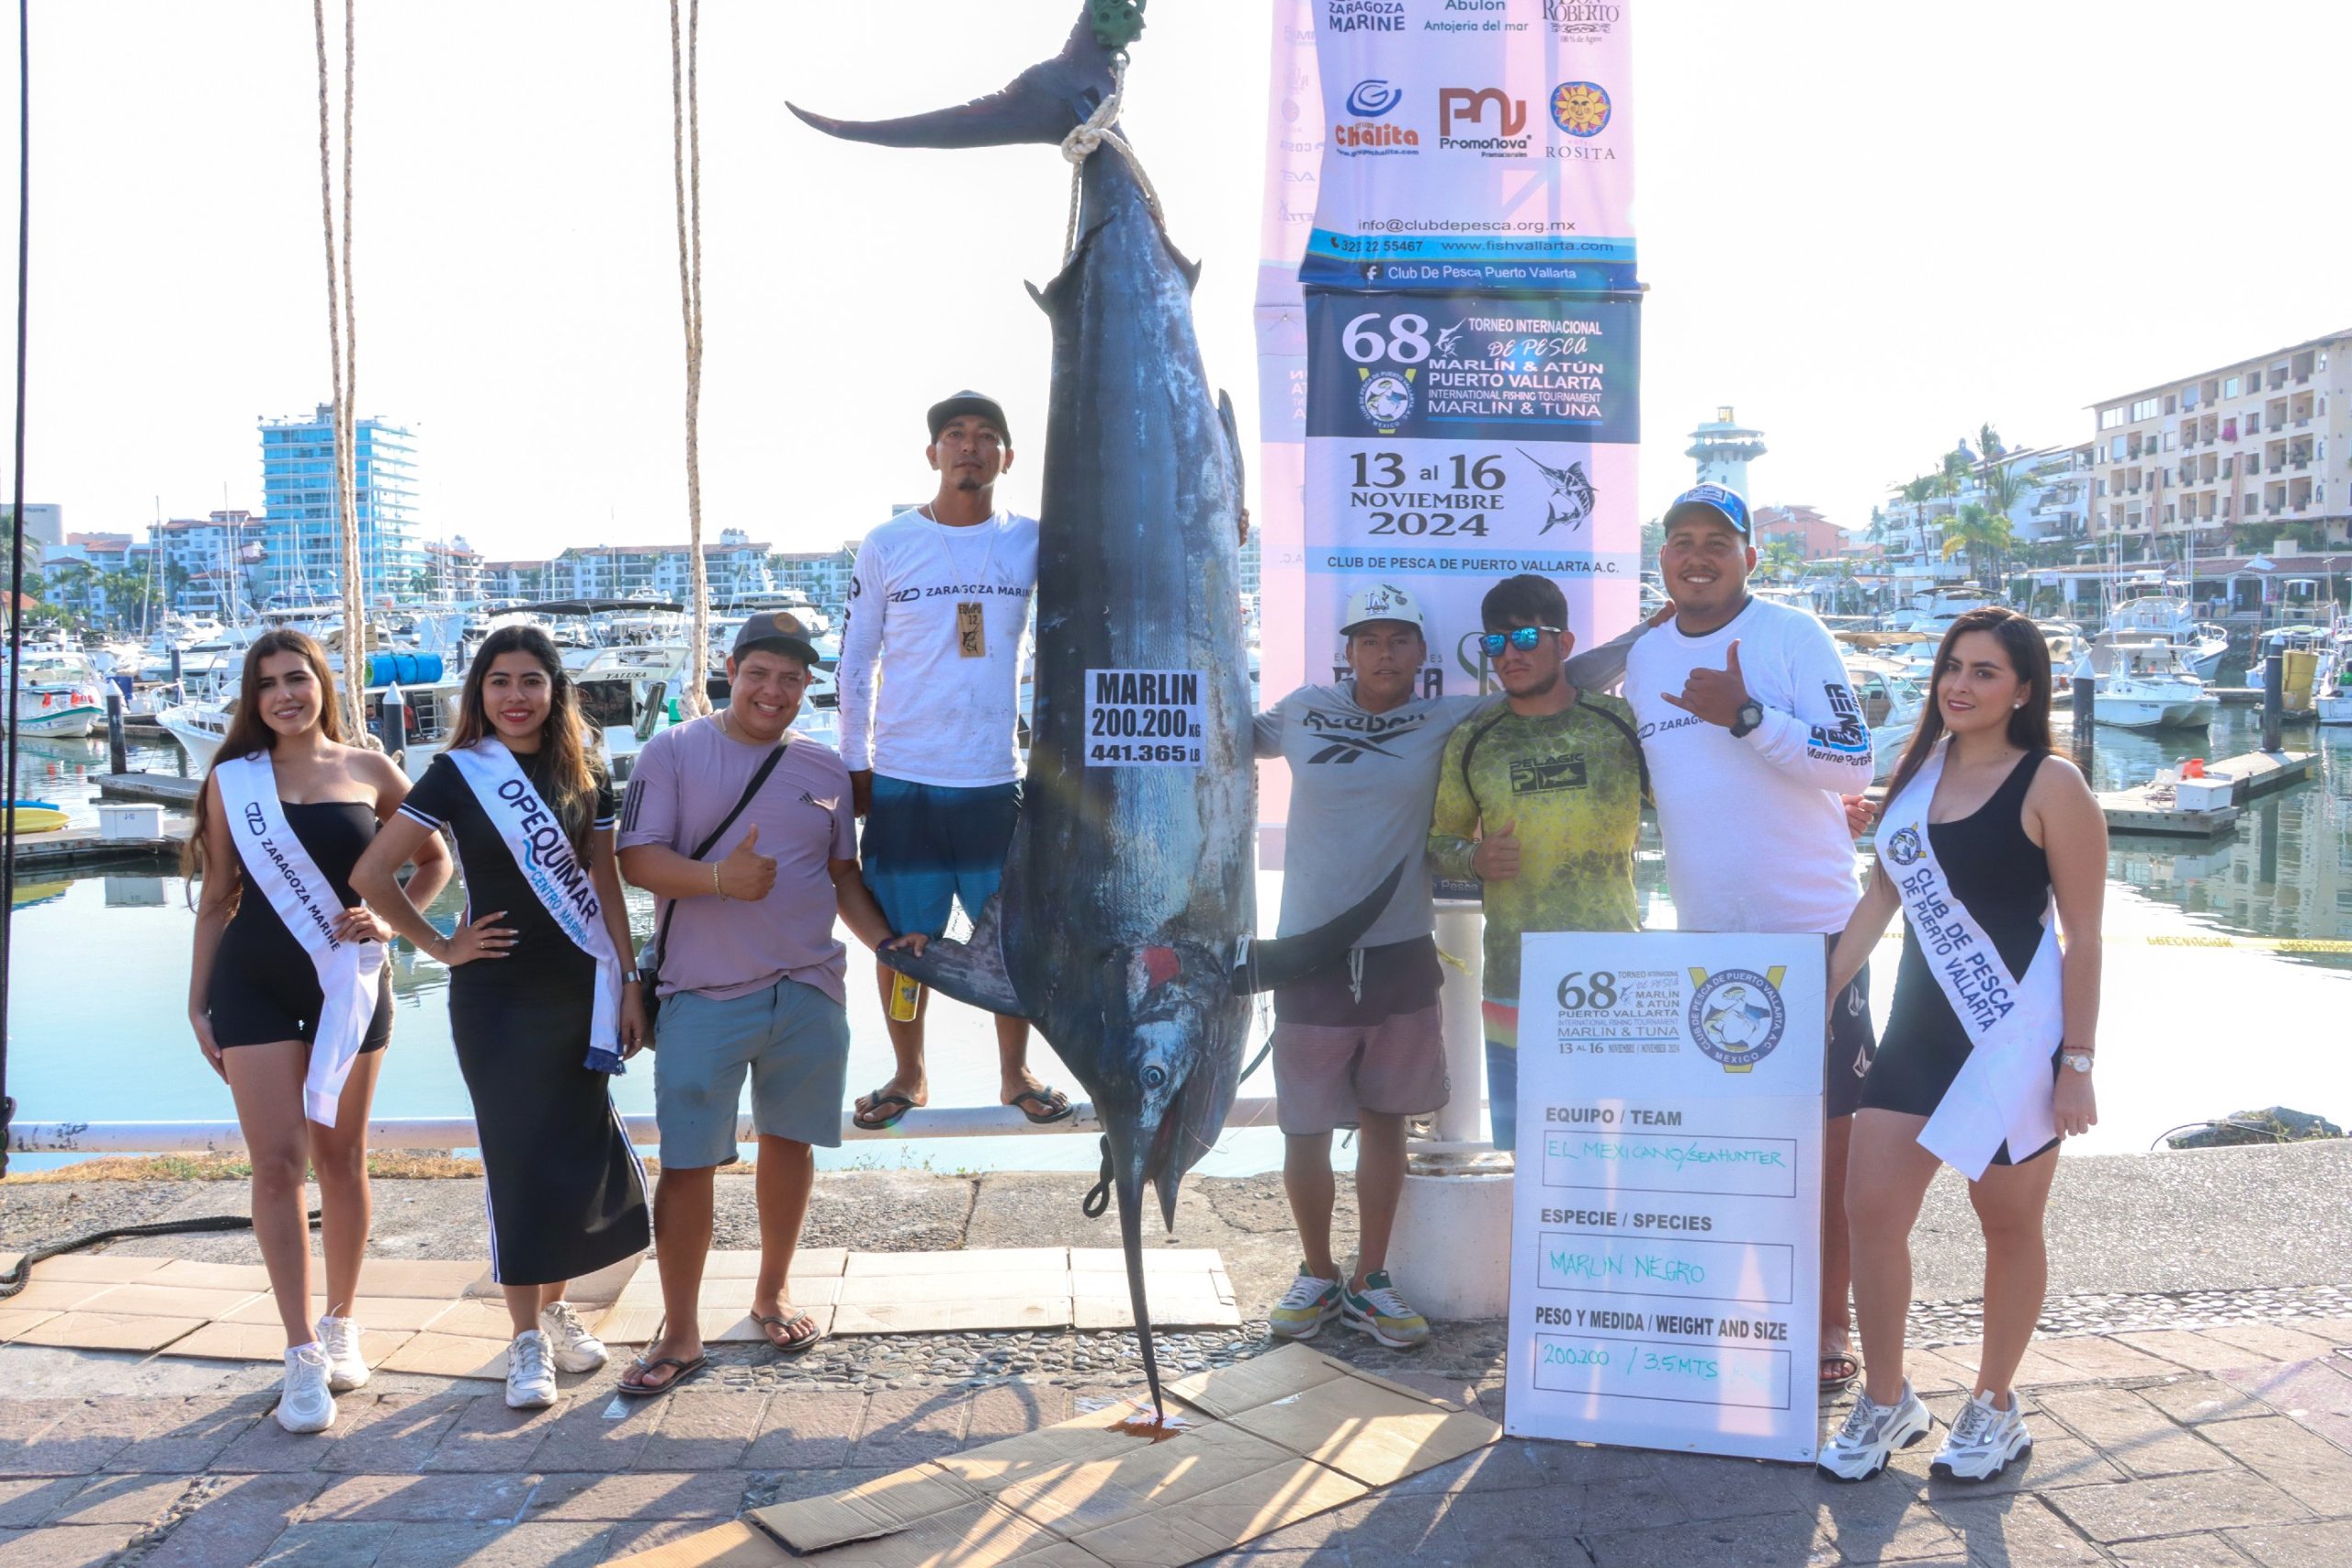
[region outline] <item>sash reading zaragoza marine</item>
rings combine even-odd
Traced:
[[[544,802],[508,749],[493,738],[445,752],[464,777],[539,902],[571,941],[595,962],[596,971],[590,1043],[584,1065],[592,1071],[624,1073],[619,1033],[621,969],[588,868],[576,852],[559,815]]]
[[[334,931],[345,907],[287,820],[267,752],[219,761],[214,772],[243,873],[311,958],[323,996],[304,1084],[305,1111],[311,1121],[334,1127],[340,1097],[370,1023],[379,998],[378,977],[386,955],[381,942],[343,941]]]
[[[1928,831],[1928,814],[1949,750],[1947,739],[1887,808],[1875,840],[1879,857],[1894,885],[1930,971],[1973,1043],[1970,1055],[1918,1136],[1920,1145],[1972,1179],[1979,1179],[2005,1142],[2014,1158],[2023,1159],[2055,1139],[2052,1057],[2064,1036],[2061,961],[2054,909],[2044,911],[2042,938],[2021,979],[2011,975],[1994,942],[1950,887]]]

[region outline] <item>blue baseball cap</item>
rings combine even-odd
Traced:
[[[1663,525],[1671,530],[1680,514],[1692,508],[1703,509],[1727,525],[1744,538],[1753,539],[1747,503],[1738,492],[1727,487],[1712,483],[1703,483],[1682,492],[1670,505],[1664,515]]]

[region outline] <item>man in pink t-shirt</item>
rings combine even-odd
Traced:
[[[789,733],[817,655],[791,615],[758,614],[745,622],[728,663],[731,706],[656,734],[640,753],[622,808],[616,844],[625,877],[662,900],[654,1083],[662,1165],[654,1217],[666,1317],[664,1333],[621,1379],[623,1394],[661,1393],[703,1366],[696,1303],[711,1236],[715,1168],[737,1160],[737,1113],[746,1076],[752,1083],[762,1259],[749,1307],[774,1346],[796,1355],[818,1339],[816,1323],[782,1296],[813,1183],[813,1146],[839,1146],[849,1038],[843,991],[845,949],[832,933],[836,916],[871,947],[891,943],[893,934],[858,872],[849,774],[837,752]],[[746,802],[745,793],[772,755],[775,764]]]

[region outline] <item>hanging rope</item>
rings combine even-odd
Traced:
[[[19,0],[19,240],[17,253],[15,382],[13,502],[9,519],[7,665],[5,750],[7,797],[13,801],[17,790],[18,738],[16,707],[21,676],[24,557],[25,470],[27,427],[29,220],[29,0]],[[0,812],[0,1174],[5,1174],[15,1100],[6,1093],[9,978],[12,950],[17,815],[13,807]]]
[[[351,269],[353,97],[356,76],[355,0],[345,0],[342,227],[339,245],[333,176],[333,117],[324,0],[313,0],[319,88],[322,210],[325,250],[333,393],[333,442],[344,628],[342,694],[346,707],[345,722],[352,744],[365,744],[368,626],[356,513],[354,389],[356,383],[356,309]]]
[[[1073,169],[1070,198],[1064,249],[1065,264],[1076,249],[1081,200],[1083,164],[1102,145],[1110,145],[1126,161],[1140,187],[1149,212],[1156,221],[1162,220],[1161,207],[1155,189],[1131,146],[1112,128],[1120,113],[1128,59],[1123,50],[1113,57],[1113,89],[1091,116],[1065,137],[1060,151]]]
[[[685,348],[685,452],[689,538],[689,624],[686,689],[679,693],[680,713],[690,717],[709,711],[707,690],[710,608],[700,508],[698,413],[703,351],[703,323],[700,254],[698,96],[696,79],[699,0],[689,0],[682,56],[679,0],[670,0],[673,58],[673,144],[682,307]]]

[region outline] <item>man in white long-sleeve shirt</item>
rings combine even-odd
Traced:
[[[1678,615],[1631,649],[1623,689],[1639,718],[1678,923],[1684,930],[1762,932],[1820,931],[1833,946],[1858,898],[1854,831],[1841,797],[1860,795],[1872,778],[1870,736],[1834,640],[1817,618],[1795,607],[1752,597],[1747,581],[1757,561],[1746,500],[1729,488],[1705,483],[1683,493],[1667,512],[1660,570]],[[1874,1048],[1866,970],[1830,1003],[1826,1047],[1821,1381],[1825,1390],[1847,1386],[1860,1370],[1851,1354],[1848,1295],[1850,1273],[1843,1193],[1846,1155],[1863,1075]]]
[[[996,890],[1020,806],[1019,765],[1015,747],[1020,654],[1036,580],[1038,523],[995,508],[992,485],[1014,457],[1004,412],[995,400],[967,390],[931,406],[927,458],[940,479],[934,500],[877,526],[863,542],[856,562],[837,674],[842,751],[864,827],[864,877],[896,933],[941,936],[956,902],[975,920]],[[928,992],[918,995],[910,1019],[888,1007],[896,975],[878,969],[896,1064],[893,1077],[857,1100],[854,1118],[861,1127],[886,1129],[928,1100],[922,1028]],[[1020,1018],[997,1018],[1002,1102],[1020,1107],[1032,1122],[1057,1122],[1073,1113],[1067,1097],[1035,1077],[1026,1066],[1028,1023]]]

